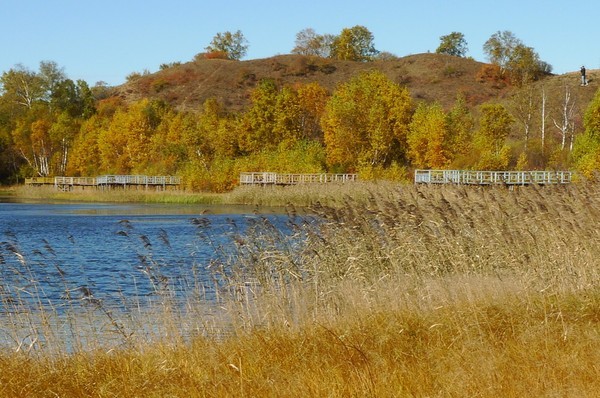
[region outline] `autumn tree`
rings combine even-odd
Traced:
[[[321,118],[324,112],[329,95],[326,89],[315,82],[297,87],[298,103],[300,110],[299,120],[300,138],[304,140],[313,140],[323,144],[323,132],[321,126]]]
[[[379,51],[374,48],[374,38],[372,33],[364,26],[357,25],[351,28],[344,28],[340,34],[334,40],[331,47],[331,57],[339,60],[360,61],[372,61]]]
[[[116,111],[107,129],[100,132],[98,139],[98,147],[102,170],[111,173],[130,173],[143,170],[156,159],[150,159],[151,140],[161,122],[167,108],[164,103],[144,99],[133,104],[128,107]]]
[[[150,138],[148,158],[149,162],[146,162],[143,169],[147,174],[160,175],[166,174],[171,175],[177,174],[179,167],[183,164],[193,159],[196,139],[199,135],[197,117],[191,113],[183,112],[177,112],[167,106],[161,111],[160,120]]]
[[[476,148],[479,152],[479,161],[476,167],[480,169],[489,170],[505,170],[509,164],[509,149],[506,143],[506,140],[510,133],[514,120],[505,107],[499,104],[485,104],[481,106],[481,117],[479,123],[479,127],[474,138]]]
[[[278,90],[277,86],[273,80],[263,80],[259,84],[251,93],[251,98],[252,104],[240,120],[239,129],[240,148],[246,153],[256,152],[271,147],[279,142],[279,133],[275,130],[276,109]]]
[[[94,114],[83,122],[78,132],[73,139],[73,143],[71,147],[71,153],[68,159],[66,175],[77,176],[93,176],[97,174],[101,171],[101,167],[100,154],[98,146],[98,139],[100,132],[106,130],[107,126],[110,122],[109,118],[100,114]]]
[[[51,162],[56,147],[55,142],[50,135],[50,131],[53,122],[52,115],[43,107],[38,104],[17,120],[14,127],[11,132],[12,141],[15,149],[22,159],[26,162],[29,167],[29,174],[40,176],[48,176],[54,172]]]
[[[456,167],[461,168],[465,168],[471,162],[472,136],[473,136],[474,122],[473,116],[467,105],[464,95],[458,94],[453,106],[447,114],[447,124],[449,131],[449,146],[452,151],[453,162]]]
[[[215,99],[212,98],[205,101],[198,119],[198,135],[189,138],[189,143],[190,147],[194,148],[193,158],[197,159],[202,162],[203,167],[207,168],[209,163],[216,157],[228,157],[233,158],[240,155],[240,139],[238,132],[237,120],[226,112],[224,106]]]
[[[408,90],[392,82],[381,72],[374,71],[363,73],[337,88],[327,103],[321,122],[324,134],[328,164],[333,168],[346,171],[356,171],[361,165],[376,166],[385,166],[394,161],[403,161],[406,142],[406,138],[412,103]]]
[[[459,32],[453,32],[449,34],[440,37],[440,46],[436,49],[436,53],[445,54],[453,56],[461,57],[465,57],[468,50],[468,45],[465,39],[463,34]]]
[[[598,180],[598,170],[600,170],[600,91],[597,91],[593,99],[588,106],[584,115],[584,133],[579,135],[575,140],[572,156],[577,170],[583,175],[589,178]]]
[[[225,54],[228,59],[235,60],[239,60],[246,55],[248,48],[248,42],[240,30],[239,30],[234,33],[228,31],[221,33],[217,33],[213,38],[211,44],[204,49],[209,53],[218,52]]]
[[[408,155],[414,167],[419,168],[429,168],[438,169],[443,168],[449,164],[452,159],[452,154],[450,146],[451,142],[449,138],[450,132],[446,115],[441,106],[436,103],[429,105],[421,103],[417,108],[410,123],[407,137]]]
[[[81,119],[74,118],[67,112],[62,112],[57,118],[49,129],[49,136],[53,144],[54,150],[52,157],[53,170],[55,175],[65,176],[68,163],[71,149],[75,138],[80,131],[81,123],[80,124]]]

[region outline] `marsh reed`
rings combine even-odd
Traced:
[[[106,330],[118,336],[119,344],[96,341],[92,348],[48,353],[40,344],[10,346],[0,354],[0,396],[126,396],[367,397],[553,397],[558,396],[595,397],[600,387],[600,185],[576,184],[562,187],[526,187],[512,191],[500,188],[451,187],[371,186],[358,200],[343,194],[334,207],[313,202],[309,216],[299,216],[291,205],[285,232],[265,217],[257,216],[242,228],[234,229],[226,246],[210,235],[206,218],[195,218],[200,243],[214,246],[216,257],[207,264],[218,296],[211,298],[212,306],[198,294],[182,308],[165,299],[135,322],[160,322],[159,334],[137,337],[133,345],[114,323],[128,330],[124,319],[99,313]],[[169,297],[169,287],[165,285],[162,297]],[[181,333],[191,327],[197,334]]]

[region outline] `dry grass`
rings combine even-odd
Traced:
[[[393,82],[406,86],[417,100],[435,101],[446,107],[452,106],[459,92],[467,98],[469,106],[475,106],[495,98],[501,98],[510,91],[510,87],[498,87],[495,82],[481,81],[476,77],[484,64],[469,59],[439,54],[422,53],[385,61],[367,62],[345,61],[298,55],[280,55],[263,59],[236,61],[213,59],[199,59],[146,75],[115,88],[113,95],[131,101],[149,98],[166,101],[177,109],[195,112],[202,109],[202,104],[209,98],[217,99],[228,111],[237,112],[246,108],[250,103],[250,93],[261,80],[272,80],[281,85],[293,86],[300,84],[317,83],[332,93],[339,84],[346,82],[359,73],[375,69],[387,75]]]
[[[100,203],[104,202],[121,203],[150,203],[193,204],[221,204],[221,195],[213,193],[192,193],[183,191],[173,190],[159,191],[161,190],[127,189],[120,189],[100,190],[89,188],[85,190],[81,189],[65,192],[56,190],[53,186],[30,186],[21,185],[13,187],[10,191],[10,196],[23,200],[59,201],[80,202],[93,202]]]
[[[99,343],[95,350],[47,354],[42,350],[4,351],[0,357],[0,396],[86,396],[203,397],[207,396],[338,397],[356,396],[385,397],[553,397],[558,396],[595,397],[600,389],[600,238],[597,227],[600,220],[599,185],[579,185],[511,190],[464,187],[403,187],[379,186],[357,202],[347,197],[343,206],[312,206],[320,221],[306,221],[290,216],[293,239],[280,233],[265,219],[260,219],[238,238],[235,255],[214,264],[215,278],[222,281],[220,319],[211,318],[217,331],[226,321],[228,333],[216,338],[205,334],[188,340],[176,332],[188,322],[206,322],[200,310],[185,318],[162,306],[156,315],[163,323],[162,339],[108,348]]]

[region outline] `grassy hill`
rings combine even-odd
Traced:
[[[316,82],[331,91],[337,86],[363,71],[375,69],[382,71],[393,81],[407,87],[416,100],[437,101],[445,107],[451,106],[458,93],[463,93],[472,107],[487,101],[505,98],[513,89],[504,83],[481,79],[478,75],[485,64],[469,59],[429,53],[408,56],[402,58],[368,63],[336,60],[296,55],[281,55],[263,59],[243,61],[234,61],[219,59],[202,59],[167,68],[155,73],[138,77],[116,88],[114,93],[128,101],[134,101],[146,97],[166,100],[180,110],[197,111],[205,100],[212,97],[217,99],[231,110],[239,110],[248,105],[251,90],[263,79],[272,79],[280,85],[290,85]]]
[[[298,55],[280,55],[269,58],[243,61],[235,61],[219,59],[200,59],[164,69],[152,74],[143,75],[115,88],[113,94],[131,102],[145,97],[165,100],[179,110],[197,111],[206,99],[215,98],[232,111],[241,110],[249,104],[250,92],[262,79],[272,79],[282,86],[316,82],[332,92],[338,84],[345,82],[360,72],[375,69],[382,71],[394,82],[406,86],[415,100],[436,101],[449,109],[458,94],[462,92],[471,108],[489,101],[509,101],[520,89],[503,82],[481,77],[482,70],[487,64],[468,59],[439,54],[424,53],[388,60],[368,63],[328,59]],[[549,98],[558,101],[564,97],[565,86],[572,90],[572,97],[580,110],[593,98],[598,85],[596,76],[600,76],[597,70],[588,71],[589,87],[579,87],[579,71],[562,75],[550,75],[533,85],[538,91],[543,86]]]

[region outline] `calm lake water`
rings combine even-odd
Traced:
[[[80,299],[93,297],[106,303],[141,302],[166,285],[175,294],[192,291],[190,287],[204,284],[203,289],[208,298],[213,294],[214,284],[208,267],[215,258],[227,256],[234,247],[233,240],[254,223],[265,220],[285,232],[288,217],[265,208],[258,214],[250,207],[220,207],[165,205],[60,204],[25,203],[6,203],[0,203],[0,269],[2,305],[14,303],[17,295],[19,302],[31,300],[34,305],[47,304],[57,307],[67,299]]]

